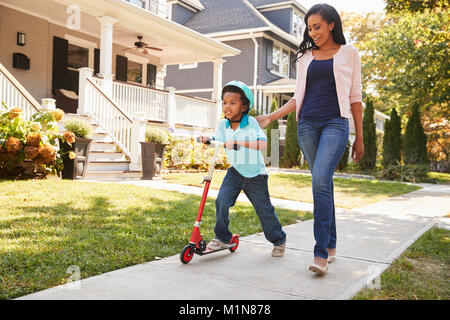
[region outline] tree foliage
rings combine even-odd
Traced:
[[[449,114],[448,106],[450,82],[447,72],[450,68],[449,49],[450,31],[449,16],[447,12],[438,10],[432,12],[427,10],[421,13],[414,13],[406,12],[390,15],[378,32],[376,37],[372,37],[361,44],[365,50],[362,58],[363,80],[367,86],[375,89],[375,93],[386,105],[398,107],[402,115],[412,108],[412,102],[417,103],[423,113],[427,113],[432,106],[439,105],[438,111],[442,115]]]
[[[405,11],[414,12],[422,12],[428,9],[434,9],[438,8],[440,9],[444,9],[448,8],[449,4],[449,0],[385,0],[386,4],[386,11],[391,13],[396,12],[401,12]]]
[[[298,164],[298,159],[300,154],[300,150],[298,145],[297,130],[296,112],[291,112],[288,117],[286,131],[285,143],[283,155],[283,165],[286,167],[290,167],[294,166]]]
[[[401,120],[397,113],[396,109],[392,108],[390,115],[390,119],[385,122],[383,141],[383,150],[382,157],[383,155],[382,163],[385,168],[389,165],[394,165],[401,162],[401,148],[402,150],[401,141]]]
[[[360,161],[359,160],[359,165],[362,170],[371,170],[375,168],[377,152],[376,135],[376,128],[374,120],[374,107],[373,102],[370,98],[366,98],[366,107],[364,111],[363,124],[363,136],[364,150],[364,154]]]
[[[427,150],[426,147],[427,141],[427,137],[423,129],[421,122],[421,117],[418,104],[414,104],[411,116],[409,118],[406,128],[405,136],[404,141],[404,164],[416,164],[420,165],[424,164],[428,164]]]

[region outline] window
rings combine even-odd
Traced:
[[[127,2],[131,2],[130,3],[142,8],[145,8],[145,1],[143,0],[126,0]]]
[[[137,83],[142,84],[143,74],[143,67],[141,63],[139,63],[132,61],[128,60],[127,73],[127,81],[133,82]]]
[[[290,57],[289,55],[289,51],[282,49],[274,44],[273,46],[272,61],[272,68],[271,70],[273,71],[277,74],[288,77],[289,75],[289,61]]]
[[[280,71],[281,57],[281,53],[280,48],[274,45],[273,45],[272,64],[272,70],[278,72]]]
[[[89,65],[89,49],[85,48],[72,44],[68,43],[68,66],[69,68],[78,69],[82,67],[88,67]]]
[[[301,38],[303,37],[304,27],[304,23],[303,19],[300,15],[295,12],[294,11],[293,15],[292,34]]]

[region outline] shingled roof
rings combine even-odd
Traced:
[[[227,31],[231,31],[243,29],[252,29],[256,28],[269,27],[265,20],[252,8],[248,2],[244,0],[200,0],[205,9],[197,13],[188,21],[184,25],[196,31],[204,34]]]

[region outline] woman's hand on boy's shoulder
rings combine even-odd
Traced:
[[[262,129],[266,128],[272,121],[270,119],[268,115],[262,115],[255,118],[256,119],[258,123],[261,128]]]

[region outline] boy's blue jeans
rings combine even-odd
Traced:
[[[300,119],[298,123],[298,143],[308,163],[312,176],[312,184],[314,204],[314,235],[316,243],[314,249],[314,256],[328,259],[328,254],[327,248],[334,249],[336,246],[337,235],[336,234],[335,211],[333,191],[333,174],[345,150],[349,135],[349,128],[348,119],[340,117],[327,120],[326,121]]]
[[[232,239],[232,234],[228,228],[229,224],[229,208],[234,205],[242,189],[255,209],[261,223],[266,239],[275,245],[282,245],[286,240],[286,235],[282,228],[271,203],[268,191],[268,175],[261,175],[251,178],[247,178],[243,176],[234,168],[230,167],[221,185],[218,196],[216,200],[216,224],[214,231],[216,235],[215,238],[223,242],[228,243]]]

